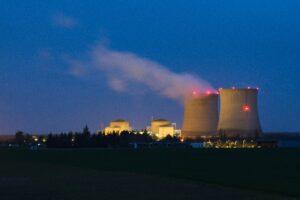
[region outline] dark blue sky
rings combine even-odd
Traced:
[[[300,86],[299,82],[300,64],[300,1],[255,0],[243,1],[178,1],[144,0],[128,1],[56,0],[47,1],[29,0],[25,1],[1,0],[0,5],[0,127],[0,134],[13,133],[17,130],[42,133],[53,131],[79,130],[87,123],[93,131],[97,129],[101,123],[105,125],[110,120],[120,117],[129,119],[133,126],[139,128],[144,127],[152,117],[165,117],[181,125],[182,107],[177,102],[162,97],[148,90],[144,92],[119,93],[114,91],[108,86],[106,75],[100,73],[77,77],[71,74],[69,67],[65,60],[70,57],[84,59],[90,48],[100,42],[104,42],[114,49],[122,51],[128,51],[163,64],[176,73],[188,72],[209,81],[215,88],[237,86],[256,86],[260,87],[259,103],[261,123],[264,131],[300,131],[299,119],[300,113]]]

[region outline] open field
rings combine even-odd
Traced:
[[[202,149],[198,150],[188,149],[154,149],[136,150],[114,149],[71,149],[31,151],[27,150],[2,150],[0,152],[1,163],[0,168],[0,192],[2,199],[18,199],[22,197],[34,199],[81,199],[131,199],[135,198],[152,199],[201,199],[201,197],[208,199],[281,199],[285,197],[294,198],[300,198],[300,149]]]

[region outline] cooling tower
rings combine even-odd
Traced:
[[[258,89],[248,88],[232,89],[219,89],[220,95],[220,114],[218,128],[218,132],[227,136],[231,136],[254,137],[261,133],[261,129],[258,115],[257,102]]]
[[[218,116],[218,94],[208,94],[201,96],[197,97],[193,97],[185,101],[184,116],[182,128],[182,137],[186,139],[187,138],[193,139],[198,138],[205,136],[211,136],[217,132]]]

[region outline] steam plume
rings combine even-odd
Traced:
[[[145,58],[140,57],[133,53],[129,52],[124,52],[112,50],[102,45],[100,45],[93,49],[91,53],[92,65],[98,69],[104,71],[108,75],[109,83],[114,90],[121,91],[125,91],[128,84],[133,83],[133,82],[143,84],[163,96],[181,101],[193,94],[203,94],[208,91],[215,91],[207,82],[189,74],[178,74],[171,71],[164,66],[158,63]]]

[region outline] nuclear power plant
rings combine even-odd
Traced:
[[[219,133],[228,136],[234,136],[238,135],[248,137],[253,137],[258,136],[261,132],[261,128],[258,115],[257,100],[258,93],[258,89],[249,88],[243,89],[245,88],[237,89],[234,88],[230,89],[219,89],[220,95],[220,113],[219,118],[218,129]]]
[[[221,136],[227,138],[237,137],[248,138],[254,138],[259,136],[262,132],[258,114],[258,88],[239,88],[221,89],[217,92],[209,91],[203,94],[193,92],[189,98],[186,98],[184,105],[184,113],[182,126],[182,130],[176,129],[176,125],[165,119],[153,119],[149,128],[145,128],[152,135],[160,140],[168,135],[172,136],[176,136],[180,135],[182,139],[217,138]],[[123,131],[132,131],[128,121],[122,119],[118,119],[111,122],[109,126],[104,129],[104,134],[116,133],[120,133]]]
[[[182,138],[188,138],[193,139],[206,136],[214,135],[217,133],[218,115],[218,94],[209,93],[211,94],[207,94],[198,96],[194,96],[185,101],[184,114],[182,129]]]
[[[220,113],[218,113],[218,94],[209,93],[190,98],[186,101],[184,109],[184,115],[182,129],[182,137],[185,139],[192,139],[216,136],[216,134],[228,137],[240,136],[243,137],[257,137],[261,132],[261,128],[258,115],[257,101],[258,89],[250,88],[233,88],[229,89],[219,89],[220,99]]]

